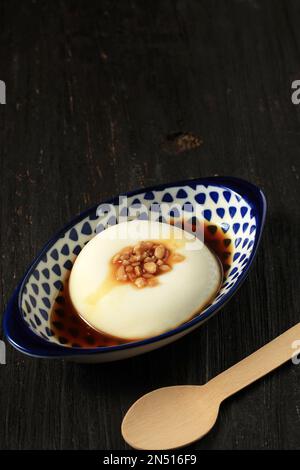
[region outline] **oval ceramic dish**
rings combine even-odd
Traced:
[[[50,314],[53,303],[63,288],[63,281],[70,271],[76,257],[82,248],[95,234],[118,221],[109,211],[105,216],[101,215],[101,224],[94,207],[79,215],[50,240],[30,266],[13,295],[7,307],[4,317],[4,332],[9,342],[18,350],[30,356],[48,358],[66,358],[82,362],[103,362],[117,360],[141,354],[155,349],[172,342],[195,329],[220,309],[232,296],[245,278],[251,265],[259,243],[266,214],[266,202],[262,191],[251,183],[236,178],[226,177],[211,177],[162,185],[134,191],[126,194],[129,207],[141,205],[154,208],[157,203],[168,203],[172,215],[176,220],[176,208],[185,206],[184,218],[192,218],[191,206],[197,206],[205,220],[220,227],[231,239],[233,252],[231,265],[220,291],[210,306],[189,321],[174,329],[158,336],[115,346],[88,348],[74,348],[61,345],[51,331],[50,322]],[[105,202],[116,207],[119,201],[118,197]],[[146,214],[140,213],[138,217],[142,218]]]

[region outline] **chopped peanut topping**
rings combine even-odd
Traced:
[[[157,276],[164,274],[172,269],[172,263],[180,262],[184,260],[184,256],[178,253],[171,253],[169,249],[164,245],[149,241],[142,241],[132,247],[126,247],[118,253],[112,258],[112,263],[115,268],[114,274],[117,281],[124,282],[130,282],[138,288],[143,288],[147,286],[151,287],[157,285]]]
[[[170,270],[171,269],[169,265],[165,264],[164,264],[160,266],[160,270],[165,272]]]
[[[125,269],[123,265],[121,265],[118,269],[116,275],[116,279],[119,281],[126,281],[127,279],[127,275],[125,271]]]
[[[152,261],[150,262],[144,263],[144,269],[147,273],[154,274],[156,272],[157,268],[157,266],[154,261]]]
[[[165,250],[164,246],[161,245],[159,246],[155,249],[154,254],[157,257],[155,258],[161,259],[163,258],[165,254]]]
[[[135,281],[135,285],[139,288],[145,287],[147,283],[147,281],[142,277],[138,277]]]

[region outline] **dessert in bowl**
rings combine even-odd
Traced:
[[[132,207],[136,209],[134,217],[124,222],[119,197],[106,202],[107,209],[100,212],[95,207],[77,217],[47,244],[28,270],[9,303],[5,314],[4,327],[7,338],[17,349],[32,356],[68,358],[88,362],[102,362],[119,359],[143,353],[172,342],[197,327],[217,311],[234,293],[245,277],[254,257],[260,238],[266,211],[265,199],[261,191],[250,183],[234,178],[212,177],[154,187],[128,193],[126,211]],[[203,239],[193,229],[201,218]],[[122,227],[126,227],[126,234],[119,235]],[[158,208],[161,204],[165,205],[163,214]],[[149,234],[150,229],[158,231]]]
[[[190,237],[181,228],[165,223],[142,220],[136,220],[115,225],[98,234],[84,247],[75,262],[70,276],[69,287],[70,297],[76,312],[88,323],[98,331],[110,336],[124,340],[140,340],[161,334],[182,324],[204,308],[215,296],[220,288],[222,277],[221,266],[216,256],[195,236]]]

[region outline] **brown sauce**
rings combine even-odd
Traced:
[[[70,275],[64,280],[64,284],[55,301],[51,311],[50,321],[52,333],[62,345],[83,348],[89,348],[113,346],[130,342],[130,341],[117,338],[102,333],[89,326],[78,314],[72,304],[69,293],[68,280]],[[232,237],[228,232],[224,233],[221,227],[205,222],[204,227],[204,242],[219,259],[223,268],[224,279],[230,267],[232,260]],[[191,224],[190,231],[196,232]],[[189,229],[186,224],[184,224],[185,231]]]
[[[209,223],[205,221],[204,224],[204,242],[207,247],[216,255],[221,263],[223,270],[224,278],[230,267],[232,262],[233,249],[232,242],[233,244],[231,233],[224,233],[221,227],[214,224]],[[182,228],[193,233],[197,236],[195,226],[186,222],[182,222],[181,227]]]

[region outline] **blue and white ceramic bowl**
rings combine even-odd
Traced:
[[[119,221],[108,212],[100,224],[94,207],[78,216],[49,241],[31,265],[13,295],[7,307],[4,318],[4,329],[6,337],[13,346],[20,351],[31,356],[47,358],[66,358],[83,362],[103,362],[117,360],[141,354],[158,348],[172,342],[193,330],[218,311],[232,296],[245,278],[252,263],[260,240],[266,212],[266,202],[262,191],[251,183],[236,178],[226,177],[211,177],[156,186],[127,193],[128,205],[137,205],[141,203],[147,207],[156,203],[167,202],[172,212],[172,216],[176,218],[176,210],[172,211],[172,204],[186,206],[185,218],[194,216],[189,211],[189,203],[200,208],[204,219],[210,223],[218,226],[231,238],[233,251],[231,265],[220,291],[212,304],[191,320],[172,330],[158,336],[139,341],[113,346],[89,348],[78,348],[62,346],[51,330],[50,321],[50,314],[53,304],[63,289],[63,281],[71,270],[74,260],[82,248],[97,232]],[[120,201],[118,197],[106,202],[115,205]]]

